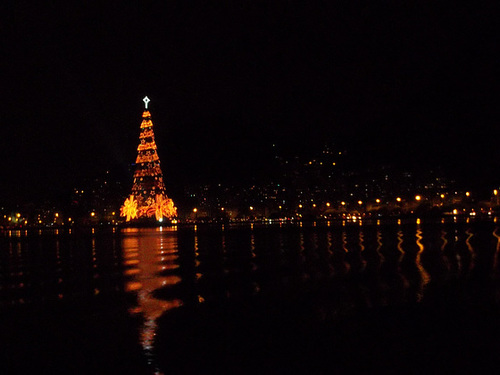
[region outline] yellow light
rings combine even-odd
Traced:
[[[331,205],[328,201],[326,204],[327,207],[330,207]]]
[[[193,211],[195,213],[198,211],[197,208],[194,208]]]
[[[346,202],[342,201],[341,204],[342,206],[346,205]]]
[[[18,217],[16,218],[18,218],[22,217],[21,216],[20,212],[19,214],[18,212],[16,216]]]
[[[130,221],[132,219],[136,218],[138,213],[137,205],[137,201],[136,201],[134,196],[130,194],[130,197],[126,199],[123,205],[120,209],[120,215],[124,217],[126,217],[126,221]]]
[[[58,218],[59,217],[59,213],[55,213],[55,217]]]
[[[298,204],[300,205],[297,207],[302,208],[303,207],[302,204]]]
[[[223,207],[221,207],[221,211],[224,211],[226,209]]]
[[[444,199],[446,197],[444,196],[446,195],[442,194],[439,196]]]
[[[466,196],[469,197],[470,196],[470,192],[466,192]]]
[[[364,204],[363,203],[360,199],[357,203],[360,205]]]
[[[71,222],[72,220],[71,216],[69,219],[68,217],[68,221]]]
[[[380,199],[376,199],[376,203],[380,203],[381,202]]]
[[[401,198],[399,197],[397,197],[396,200],[397,202],[401,202]]]
[[[253,208],[255,207],[251,206],[249,208],[251,211],[255,209]]]
[[[312,205],[314,209],[316,206],[316,204],[315,204]]]
[[[455,216],[458,212],[458,210],[457,209],[453,209],[453,213]]]
[[[415,198],[415,200],[420,201],[422,199],[420,195],[416,195]]]
[[[90,216],[91,215],[93,218],[95,216],[95,212],[91,212]]]
[[[116,214],[113,210],[112,215],[113,216]]]
[[[494,189],[493,193],[495,196],[498,195],[498,190],[496,189]]]

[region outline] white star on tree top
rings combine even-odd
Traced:
[[[146,95],[143,100],[145,104],[145,108],[147,109],[148,108],[148,104],[150,101],[150,100]]]

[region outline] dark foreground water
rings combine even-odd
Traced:
[[[414,222],[398,223],[328,223],[290,226],[271,225],[207,226],[170,228],[18,231],[2,232],[0,238],[0,374],[31,373],[35,374],[272,373],[292,374],[299,373],[497,373],[500,363],[500,227],[494,222]]]

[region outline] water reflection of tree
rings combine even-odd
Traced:
[[[154,355],[154,342],[157,329],[157,320],[167,311],[182,305],[182,301],[178,299],[163,300],[155,297],[154,292],[159,289],[171,286],[179,283],[182,279],[174,273],[179,266],[177,262],[178,258],[178,249],[177,234],[175,228],[169,228],[139,229],[129,228],[124,231],[124,237],[122,243],[124,262],[126,268],[124,272],[129,278],[126,285],[127,292],[137,294],[137,306],[131,310],[131,314],[143,314],[143,323],[140,329],[140,335],[139,339],[149,364],[154,367],[155,373],[161,373],[157,367]]]

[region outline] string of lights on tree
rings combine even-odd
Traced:
[[[161,221],[165,218],[170,219],[177,216],[177,210],[172,200],[167,196],[162,172],[160,165],[160,160],[157,151],[157,146],[154,139],[153,125],[148,107],[150,99],[146,96],[143,100],[145,104],[145,109],[142,116],[141,130],[139,138],[140,143],[137,149],[138,153],[136,160],[136,166],[132,190],[130,195],[125,201],[120,210],[121,216],[125,217],[127,221],[143,218],[150,218],[154,216],[156,220]]]

